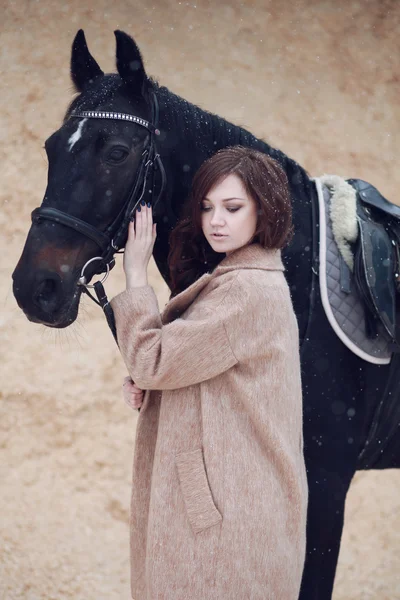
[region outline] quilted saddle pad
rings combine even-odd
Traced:
[[[352,279],[352,273],[350,272],[350,286],[347,290],[342,289],[341,280],[341,266],[343,269],[343,258],[334,237],[330,211],[332,190],[323,183],[327,176],[314,179],[318,195],[319,213],[319,280],[322,304],[329,322],[335,332],[344,344],[359,357],[371,363],[378,364],[390,364],[392,354],[387,340],[381,334],[372,339],[367,337],[364,312],[364,308]]]

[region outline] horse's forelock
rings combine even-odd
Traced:
[[[118,74],[111,73],[103,76],[102,78],[94,82],[71,101],[66,111],[64,118],[63,123],[67,121],[72,111],[90,110],[94,110],[100,106],[105,104],[112,99],[113,95],[119,90],[125,90],[124,82]],[[131,90],[126,90],[126,95],[132,100],[136,100]],[[149,100],[138,95],[136,98],[138,102],[146,102]],[[153,80],[148,79],[151,88],[157,85]]]
[[[104,76],[98,81],[94,82],[81,93],[72,100],[65,113],[64,122],[69,118],[70,114],[73,110],[94,110],[100,105],[106,102],[123,84],[121,78],[115,74],[109,74]]]

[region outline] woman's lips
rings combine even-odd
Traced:
[[[227,237],[227,235],[223,234],[217,234],[213,233],[212,232],[211,237],[216,240],[220,240],[223,239]]]

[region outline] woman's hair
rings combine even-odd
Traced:
[[[259,243],[263,248],[281,249],[290,241],[292,234],[292,216],[290,194],[286,175],[278,162],[262,152],[240,146],[233,146],[220,150],[200,166],[193,179],[191,191],[183,212],[183,216],[170,234],[168,262],[170,274],[171,297],[181,292],[205,273],[214,269],[226,254],[215,252],[208,243],[202,231],[202,202],[212,188],[230,174],[235,174],[240,178],[249,196],[256,202],[258,218],[255,233],[250,243]]]

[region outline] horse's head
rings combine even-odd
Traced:
[[[71,66],[71,77],[78,95],[68,109],[62,126],[46,140],[45,147],[48,158],[48,184],[41,207],[33,213],[32,223],[21,257],[13,274],[15,298],[29,320],[58,328],[66,327],[76,319],[82,286],[78,285],[82,267],[93,257],[105,255],[110,261],[110,241],[118,238],[118,248],[126,242],[126,204],[136,183],[136,199],[144,188],[145,166],[154,133],[151,123],[152,118],[151,83],[146,75],[140,53],[134,41],[123,32],[116,31],[116,61],[118,73],[105,75],[88,50],[82,29],[77,34],[72,47]],[[99,270],[99,262],[93,261],[84,272],[88,280]],[[131,120],[124,120],[120,114],[138,117]],[[81,115],[85,111],[91,111],[86,117]]]

